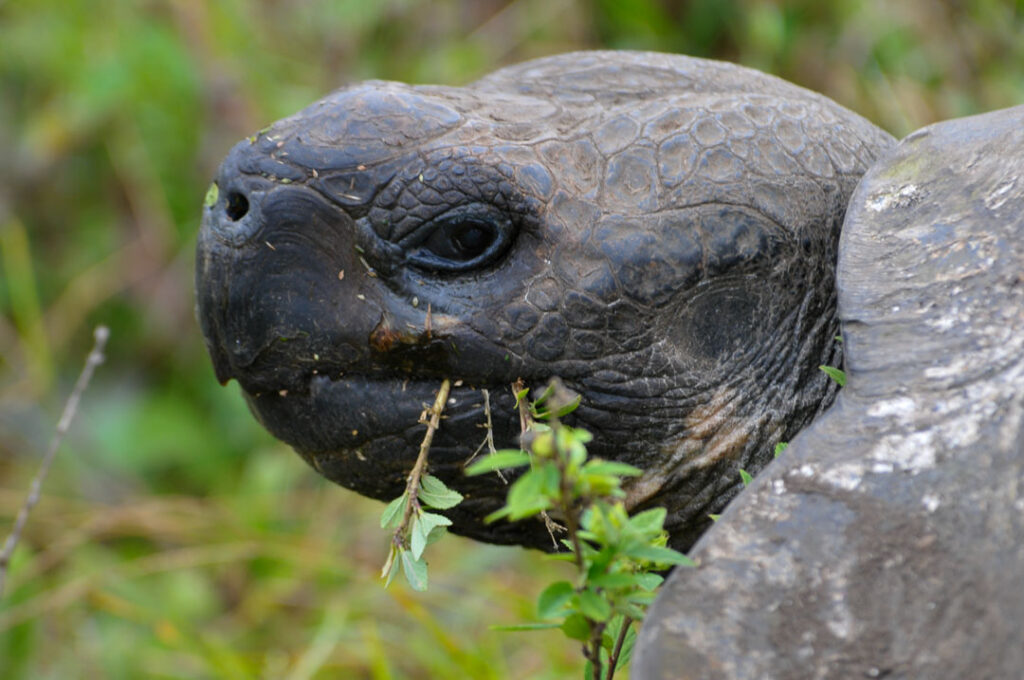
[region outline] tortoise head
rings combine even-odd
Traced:
[[[198,315],[219,380],[237,379],[257,419],[329,479],[367,495],[387,500],[399,494],[423,436],[419,415],[445,377],[456,381],[430,456],[430,469],[466,494],[466,502],[449,512],[455,531],[484,540],[542,545],[547,539],[539,523],[483,525],[481,517],[502,504],[506,486],[495,478],[464,478],[460,471],[485,437],[485,390],[493,435],[499,446],[514,445],[520,428],[509,385],[519,378],[536,388],[555,375],[583,397],[574,421],[595,433],[593,453],[638,465],[646,473],[629,488],[631,506],[665,505],[674,546],[687,546],[739,487],[738,467],[754,470],[771,458],[774,443],[793,434],[829,402],[833,388],[816,367],[837,360],[833,275],[837,239],[847,197],[870,162],[892,140],[865,121],[822,97],[765,75],[730,65],[676,56],[601,52],[564,55],[504,69],[462,89],[370,81],[343,89],[236,145],[221,167],[206,203],[197,251]]]

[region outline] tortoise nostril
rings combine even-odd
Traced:
[[[248,201],[244,195],[238,192],[230,192],[227,197],[225,212],[232,221],[237,221],[246,215],[249,209],[249,205]]]

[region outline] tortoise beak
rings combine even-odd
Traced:
[[[365,344],[380,316],[376,281],[360,268],[356,225],[348,213],[314,188],[301,170],[289,169],[272,156],[277,147],[246,140],[235,146],[223,163],[205,201],[200,232],[197,240],[195,282],[198,319],[218,378],[223,383],[234,377],[248,393],[308,390],[309,376],[319,372],[344,373],[372,350]]]
[[[222,164],[206,196],[196,250],[195,288],[196,292],[196,313],[218,381],[224,384],[236,375],[237,358],[233,362],[229,352],[227,328],[231,322],[229,305],[233,280],[240,264],[252,250],[264,226],[262,210],[264,196],[274,188],[274,184],[254,172],[258,157],[250,151],[249,141],[243,141],[234,147]],[[241,350],[241,346],[231,348]]]

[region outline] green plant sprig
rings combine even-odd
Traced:
[[[537,605],[539,619],[562,621],[511,627],[512,631],[559,627],[568,638],[581,642],[586,663],[585,677],[594,680],[611,680],[616,670],[628,661],[636,635],[633,623],[640,621],[664,577],[656,573],[677,565],[694,565],[688,557],[667,547],[667,534],[664,529],[665,508],[654,508],[629,517],[624,504],[623,478],[642,475],[642,470],[623,463],[588,458],[586,444],[593,438],[588,431],[563,425],[559,419],[577,408],[580,399],[555,381],[532,403],[526,401],[527,390],[515,389],[524,429],[522,450],[502,450],[481,459],[466,470],[471,475],[530,466],[510,487],[505,505],[485,519],[489,522],[500,520],[516,521],[549,513],[565,525],[568,536],[560,542],[569,551],[553,556],[573,563],[575,579],[555,582],[541,592]]]
[[[846,375],[843,370],[835,367],[824,365],[822,365],[818,368],[841,387],[844,387],[846,383]]]
[[[450,391],[450,381],[446,378],[440,386],[434,404],[421,415],[421,422],[427,425],[427,431],[422,442],[415,465],[407,478],[407,484],[404,493],[387,505],[381,517],[381,528],[394,528],[387,559],[380,572],[386,587],[392,582],[400,567],[407,581],[414,590],[425,591],[428,585],[427,562],[422,558],[426,546],[438,540],[452,523],[447,517],[436,513],[427,512],[426,508],[441,510],[452,508],[463,500],[463,496],[445,485],[440,479],[426,473],[427,456],[433,436],[439,425],[442,412]]]

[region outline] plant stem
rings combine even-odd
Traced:
[[[586,570],[580,540],[578,536],[579,528],[578,509],[573,502],[572,490],[566,468],[566,458],[568,454],[559,448],[556,452],[555,460],[559,473],[560,496],[559,503],[568,534],[572,542],[576,565],[581,577],[585,577]],[[553,419],[550,423],[554,440],[558,442],[558,431],[562,425],[557,419]]]
[[[32,482],[29,494],[17,516],[11,533],[6,540],[0,554],[0,595],[2,597],[7,567],[18,542],[30,512],[40,499],[42,484],[77,411],[79,401],[91,378],[96,367],[104,361],[104,349],[109,336],[109,328],[101,325],[94,330],[94,345],[88,357],[63,411],[55,432],[38,471]]]
[[[592,676],[593,680],[602,680],[602,665],[600,660],[601,644],[601,629],[604,627],[595,625],[594,629],[594,633],[590,642],[591,649],[590,654],[590,659],[592,666]]]
[[[613,680],[614,674],[618,664],[618,660],[627,635],[633,620],[628,616],[624,618],[613,650],[609,660],[609,669],[605,680]]]
[[[492,418],[489,397],[489,391],[483,387],[481,391],[484,401],[484,412],[486,420],[484,427],[487,431],[484,439],[474,452],[474,453],[463,465],[467,465],[486,447],[491,455],[496,454],[496,448],[494,444]],[[496,473],[503,483],[508,484],[508,481],[501,469],[495,469]]]
[[[519,401],[518,408],[521,432],[525,433],[531,428],[533,421],[529,413],[528,406],[525,399]],[[522,378],[518,378],[511,386],[513,395],[517,395],[525,388],[525,384]]]
[[[393,540],[398,544],[405,536],[409,521],[415,508],[420,507],[417,498],[420,481],[426,465],[428,452],[435,432],[438,428],[442,411],[447,401],[450,390],[450,380],[446,378],[441,385],[434,403],[430,409],[423,413],[430,415],[425,434],[414,466],[407,479],[407,485],[405,493],[408,497],[401,521],[395,531]]]
[[[580,526],[579,507],[574,501],[572,483],[567,470],[569,452],[562,449],[559,443],[559,432],[562,426],[558,418],[551,418],[549,423],[555,444],[554,461],[558,469],[559,477],[559,507],[573,546],[574,560],[579,577],[577,583],[584,583],[587,575],[587,566],[583,555],[581,542],[578,535]],[[584,646],[584,656],[592,662],[592,680],[602,680],[601,646],[604,624],[591,620],[591,638]]]
[[[566,529],[553,520],[545,510],[540,512],[541,517],[552,541],[555,552],[560,551],[560,546],[555,534]],[[534,421],[530,413],[526,398],[518,402],[518,409],[520,422],[521,434],[524,435],[532,428]],[[513,395],[517,395],[525,388],[525,384],[522,378],[518,378],[511,386]]]

